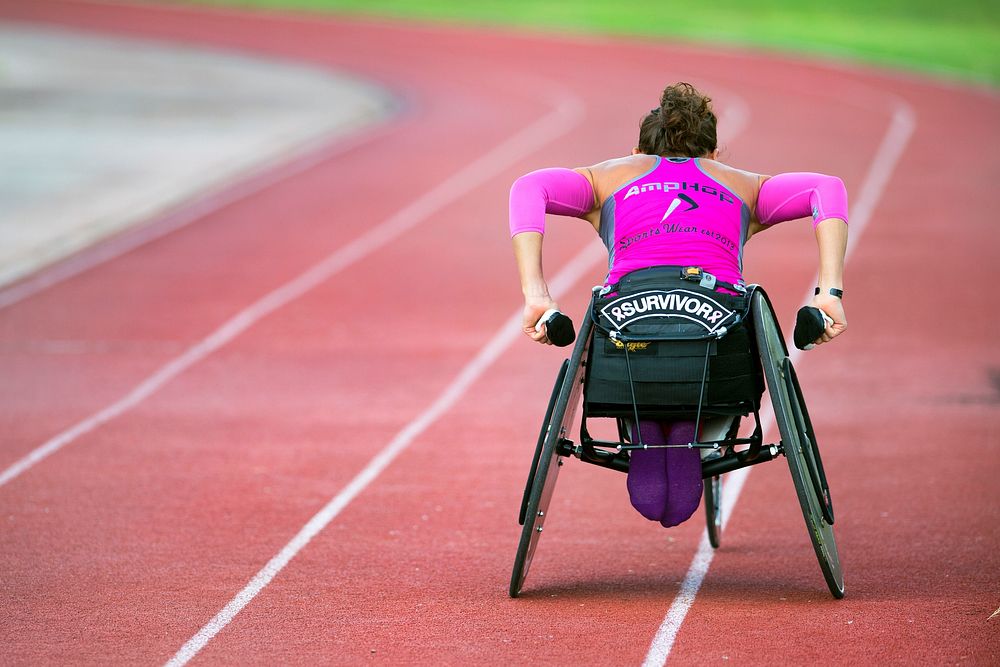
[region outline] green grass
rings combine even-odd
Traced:
[[[480,25],[512,25],[546,30],[681,38],[694,41],[732,44],[857,60],[1000,86],[1000,3],[993,0],[715,0],[701,4],[671,0],[634,0],[630,2],[603,0],[185,0],[205,4],[331,12]]]

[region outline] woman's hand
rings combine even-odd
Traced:
[[[548,339],[546,327],[543,324],[542,331],[536,331],[535,326],[544,313],[550,309],[554,309],[558,310],[558,305],[548,295],[540,296],[525,297],[525,303],[523,319],[523,331],[528,337],[537,342],[550,345],[553,343]]]
[[[809,305],[819,309],[834,321],[828,326],[820,338],[814,342],[818,345],[828,342],[846,331],[847,327],[847,323],[846,316],[841,298],[832,295],[820,293],[813,298]]]

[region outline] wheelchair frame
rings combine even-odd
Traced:
[[[737,469],[773,460],[780,455],[786,458],[806,524],[819,564],[831,594],[838,599],[844,597],[844,580],[832,526],[834,521],[832,502],[814,431],[786,345],[769,299],[761,287],[754,286],[749,290],[751,329],[781,439],[778,443],[764,444],[758,408],[753,411],[757,423],[753,434],[746,438],[737,438],[741,417],[733,416],[724,438],[693,443],[688,446],[717,450],[723,455],[702,460],[708,535],[711,545],[717,549],[721,536],[722,475]],[[510,597],[517,597],[521,591],[541,535],[559,471],[567,458],[574,457],[584,462],[623,472],[628,472],[629,450],[641,448],[642,444],[629,444],[622,418],[617,419],[619,440],[615,442],[595,440],[588,435],[586,411],[581,419],[579,444],[569,439],[570,428],[581,401],[588,355],[595,328],[592,316],[596,289],[584,317],[572,355],[560,367],[537,442],[520,509],[519,519],[522,529],[509,588]],[[700,399],[697,413],[700,419],[702,404]]]

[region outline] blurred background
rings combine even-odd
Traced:
[[[201,4],[356,14],[479,25],[506,25],[548,31],[620,34],[747,46],[865,62],[927,72],[995,86],[1000,82],[1000,5],[992,0],[957,0],[953,2],[922,0],[719,0],[703,5],[675,0],[635,0],[627,3],[610,0],[424,0],[196,0]]]
[[[0,22],[0,137],[5,149],[0,155],[0,286],[18,282],[34,271],[174,207],[249,177],[256,168],[280,163],[321,137],[342,136],[384,118],[393,110],[391,96],[373,86],[327,69],[252,57],[25,24]],[[1000,83],[1000,13],[997,3],[984,0],[903,0],[822,2],[815,0],[719,0],[706,7],[677,1],[547,0],[425,0],[178,0],[175,4],[269,12],[362,17],[391,21],[448,23],[483,28],[538,31],[570,35],[630,35],[637,39],[679,41],[800,54],[805,57],[887,67],[993,89]],[[0,305],[14,298],[0,295]]]

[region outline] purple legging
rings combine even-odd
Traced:
[[[699,506],[703,490],[699,449],[674,447],[632,451],[627,483],[631,504],[647,519],[660,522],[665,528],[678,525],[690,517]],[[692,441],[695,435],[695,422],[660,422],[642,421],[639,426],[644,444],[686,444]],[[637,434],[632,427],[633,442],[638,442]]]

